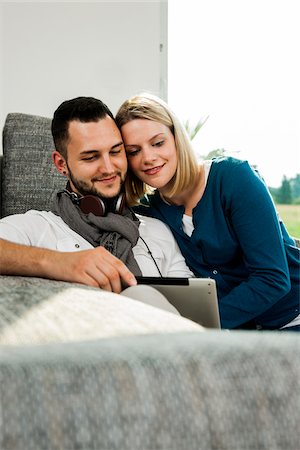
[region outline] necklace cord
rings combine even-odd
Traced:
[[[140,236],[140,238],[146,247],[147,249],[148,254],[150,255],[156,267],[160,277],[164,277],[163,276],[154,257],[148,245],[144,239]]]

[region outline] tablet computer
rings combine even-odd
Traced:
[[[216,287],[216,283],[214,279],[206,278],[189,278],[167,277],[145,277],[136,277],[138,284],[144,284],[152,286],[165,296],[170,303],[176,308],[181,315],[200,324],[205,327],[212,328],[220,328],[220,320],[217,295]]]

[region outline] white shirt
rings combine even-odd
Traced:
[[[65,252],[79,251],[94,248],[91,244],[74,231],[58,216],[50,212],[31,210],[24,214],[20,214],[8,216],[0,220],[0,238],[16,243]],[[193,277],[192,273],[188,268],[176,242],[169,228],[163,223],[156,219],[142,216],[138,216],[140,221],[139,231],[140,235],[146,242],[163,276],[172,277]],[[133,249],[133,253],[144,276],[160,276],[154,262],[144,242],[140,238]]]

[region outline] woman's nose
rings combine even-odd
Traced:
[[[157,156],[155,150],[152,146],[145,146],[142,150],[142,152],[144,163],[155,161],[157,158]]]

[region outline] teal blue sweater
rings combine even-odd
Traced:
[[[260,327],[276,329],[288,323],[299,314],[300,290],[300,252],[293,239],[289,236],[283,223],[278,218],[272,199],[264,182],[248,163],[231,157],[213,159],[204,195],[193,210],[193,223],[195,228],[191,238],[184,233],[182,225],[183,207],[166,204],[160,197],[157,191],[143,200],[144,206],[136,207],[137,212],[160,219],[170,227],[190,269],[199,277],[210,277],[216,279],[222,328]]]

